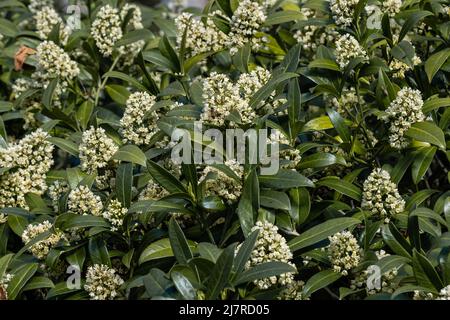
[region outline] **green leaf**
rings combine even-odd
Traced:
[[[123,80],[127,84],[129,84],[133,86],[138,90],[146,92],[147,88],[140,82],[134,78],[124,73],[117,71],[109,71],[103,75],[103,78],[109,77],[110,78],[115,78]]]
[[[255,215],[256,211],[259,207],[260,192],[259,185],[259,180],[256,174],[256,170],[252,170],[248,176],[244,184],[242,195],[237,208],[237,212],[239,219],[240,225],[245,237],[251,233],[251,229],[254,225],[255,221]]]
[[[170,241],[168,238],[164,238],[153,243],[146,247],[146,248],[142,253],[139,259],[139,264],[142,264],[148,261],[164,258],[170,257],[174,256]],[[196,244],[192,241],[188,241],[189,246],[192,251],[196,248]]]
[[[165,273],[159,269],[152,268],[149,273],[145,276],[143,280],[146,291],[149,297],[162,296],[165,292],[173,283],[167,278]]]
[[[332,270],[323,270],[313,275],[306,283],[303,289],[303,291],[304,295],[308,297],[313,293],[331,284],[336,281],[342,277],[342,274],[334,271]]]
[[[351,136],[350,131],[346,125],[345,124],[344,120],[339,113],[333,110],[334,109],[327,108],[327,113],[332,123],[339,135],[342,139],[344,143],[350,143],[351,141]]]
[[[267,26],[271,26],[288,22],[304,19],[304,15],[300,12],[298,11],[294,11],[286,10],[284,11],[279,11],[269,14],[266,19],[264,25]]]
[[[450,98],[433,98],[425,101],[423,107],[422,106],[422,110],[424,113],[428,113],[434,110],[438,109],[442,107],[449,107],[450,105]]]
[[[432,210],[424,207],[419,207],[411,212],[410,215],[411,216],[416,216],[420,217],[427,218],[434,220],[440,223],[444,226],[446,226],[446,221],[438,214]]]
[[[36,272],[38,268],[38,263],[29,263],[21,266],[13,272],[13,277],[10,282],[7,289],[8,293],[8,300],[14,300],[18,297],[20,293],[27,283],[33,276]]]
[[[153,37],[153,33],[148,29],[137,29],[139,30],[134,30],[126,33],[121,39],[117,41],[114,45],[117,48],[121,46],[123,46],[142,40],[146,41],[152,38]]]
[[[260,195],[261,206],[265,206],[264,207],[289,211],[291,208],[291,206],[289,198],[286,194],[287,193],[277,191],[269,190],[261,190]]]
[[[433,159],[437,149],[436,147],[423,147],[413,152],[414,157],[414,161],[412,165],[411,171],[414,184],[418,184],[423,177],[427,171]]]
[[[180,264],[186,264],[193,256],[189,246],[186,238],[182,230],[176,221],[175,218],[171,218],[169,222],[169,238],[172,249],[175,257]]]
[[[71,141],[67,139],[64,139],[56,137],[51,137],[46,140],[55,145],[62,150],[65,151],[70,154],[75,156],[78,157],[79,153],[78,145]]]
[[[61,228],[63,230],[67,230],[73,228],[79,228],[100,227],[105,227],[105,228],[109,227],[109,225],[104,218],[96,216],[91,215],[87,215],[67,214],[71,216],[66,220],[64,222]]]
[[[413,124],[410,129],[406,133],[406,135],[419,141],[427,142],[437,146],[442,149],[445,149],[446,144],[444,134],[442,130],[432,122],[419,122]]]
[[[396,255],[388,255],[390,256],[386,256],[379,260],[376,264],[380,269],[380,273],[383,274],[390,271],[394,269],[399,269],[405,264],[409,262],[409,259],[405,257]]]
[[[223,250],[219,248],[215,245],[211,243],[207,242],[201,242],[203,243],[199,243],[197,248],[200,255],[202,257],[211,261],[215,263],[222,252]]]
[[[385,243],[390,247],[392,251],[398,255],[405,256],[403,257],[411,258],[411,254],[412,252],[410,244],[406,241],[402,235],[392,223],[391,224],[382,226],[382,236]]]
[[[306,188],[294,188],[289,191],[289,195],[291,200],[291,211],[290,209],[291,216],[299,225],[306,221],[310,212],[311,206],[311,201],[309,193]]]
[[[428,16],[433,15],[433,13],[429,11],[418,11],[411,13],[403,25],[398,38],[397,42],[400,42],[413,27],[417,26],[417,23],[424,18]]]
[[[15,37],[16,35],[19,31],[18,27],[12,22],[8,20],[1,18],[0,19],[0,33],[8,37]]]
[[[322,116],[313,119],[307,122],[302,129],[302,132],[313,131],[318,131],[330,129],[334,127],[329,117],[327,116]]]
[[[234,271],[236,276],[240,275],[242,271],[243,271],[248,260],[249,260],[256,242],[259,234],[259,230],[257,229],[250,234],[240,247],[238,253],[236,254],[235,261],[233,268]]]
[[[255,266],[250,269],[243,272],[238,276],[234,282],[234,285],[238,285],[240,284],[252,282],[252,281],[279,275],[286,273],[296,273],[296,268],[286,263],[278,261],[272,261],[270,262],[262,263]]]
[[[124,105],[125,105],[128,98],[130,94],[128,90],[124,87],[120,85],[111,84],[105,86],[106,91],[111,98],[112,99],[119,104]]]
[[[117,170],[115,188],[116,186],[116,192],[117,198],[125,208],[129,208],[131,204],[132,193],[133,179],[133,163],[121,163]]]
[[[249,72],[248,68],[249,58],[250,60],[251,49],[249,44],[246,44],[246,45],[239,49],[237,53],[233,56],[233,63],[240,72],[247,73]]]
[[[327,59],[316,59],[312,61],[311,61],[308,66],[310,68],[317,68],[331,70],[340,72],[340,68],[339,66],[335,61]]]
[[[52,104],[54,93],[55,90],[59,80],[60,79],[56,78],[52,80],[51,80],[44,91],[42,101],[45,107],[49,109],[52,109]]]
[[[436,290],[440,290],[444,286],[438,274],[429,260],[415,249],[413,249],[413,267],[414,275],[417,281],[419,286],[421,286],[432,289]]]
[[[345,165],[346,163],[344,159],[333,154],[329,153],[317,153],[310,155],[303,158],[300,163],[298,167],[298,169],[312,168],[321,168],[329,166],[336,164],[340,164]]]
[[[450,48],[446,48],[446,49],[440,51],[430,56],[425,63],[425,71],[427,75],[428,79],[430,83],[435,75],[446,61],[450,58]]]
[[[305,231],[301,235],[296,237],[288,242],[289,247],[293,252],[301,249],[315,244],[335,234],[336,233],[360,223],[360,220],[354,218],[346,217],[336,218],[328,220]]]
[[[269,97],[276,88],[278,86],[285,81],[294,77],[298,77],[298,74],[290,72],[287,72],[273,77],[263,86],[252,96],[249,103],[249,107],[253,109],[257,109],[258,105],[263,101]]]
[[[325,186],[345,195],[349,197],[358,201],[362,200],[361,199],[362,192],[360,188],[345,180],[337,177],[325,177],[320,180],[315,184],[318,186]]]
[[[4,274],[5,276],[6,271],[8,268],[9,264],[12,259],[14,255],[15,254],[11,254],[13,253],[5,255],[4,256],[0,258],[0,278],[3,278]]]
[[[187,191],[184,185],[175,177],[167,170],[152,160],[148,160],[147,168],[149,173],[155,181],[163,187],[168,191],[172,193],[178,193],[176,192],[186,193]]]
[[[79,107],[76,113],[76,118],[79,122],[84,130],[85,129],[86,129],[89,123],[92,114],[94,109],[94,104],[92,101],[88,100],[82,103]]]
[[[269,188],[282,189],[288,189],[298,187],[314,187],[314,183],[310,180],[297,172],[285,169],[280,169],[277,174],[273,175],[265,175],[259,176],[259,182],[264,186]]]
[[[96,237],[97,238],[90,238],[89,241],[89,246],[88,244],[90,258],[93,264],[103,264],[111,267],[111,263],[107,247],[106,246],[106,242],[100,238]]]
[[[208,300],[215,300],[228,283],[230,276],[233,264],[235,252],[235,245],[233,244],[223,250],[222,254],[220,255],[207,283],[208,295]]]
[[[176,72],[177,68],[175,64],[167,58],[157,51],[148,51],[143,53],[143,58],[144,60],[152,63],[161,68],[170,70],[174,72]]]
[[[23,291],[28,291],[46,288],[53,288],[54,286],[53,282],[48,278],[46,277],[38,276],[40,277],[35,277],[31,279],[23,289]]]
[[[123,146],[114,154],[113,159],[130,162],[133,163],[146,167],[146,160],[147,160],[145,155],[140,148],[134,145],[127,145]]]
[[[196,291],[188,279],[188,278],[179,272],[172,272],[171,275],[172,279],[174,282],[175,286],[180,293],[183,297],[184,299],[189,300],[194,300],[196,297]]]

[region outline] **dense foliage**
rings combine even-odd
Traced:
[[[118,0],[76,1],[77,7],[66,7],[50,0],[0,1],[0,299],[450,299],[450,192],[449,188],[450,60],[450,3],[446,0],[210,0],[203,10],[176,5],[149,7]],[[274,175],[261,174],[261,164],[243,164],[229,158],[224,164],[176,164],[171,157],[171,135],[176,127],[193,131],[195,120],[203,120],[203,131],[209,128],[265,128],[283,133],[268,138],[280,143],[280,170]],[[203,141],[203,148],[211,147],[211,142]]]

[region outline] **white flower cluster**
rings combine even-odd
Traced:
[[[68,209],[72,212],[77,214],[86,215],[91,214],[95,216],[102,216],[103,206],[100,196],[95,195],[87,186],[81,185],[71,191],[68,196]]]
[[[65,80],[70,80],[77,76],[80,72],[76,62],[70,59],[69,55],[61,48],[52,41],[44,41],[38,45],[37,50],[37,56],[39,68],[45,71],[47,77],[51,78],[55,78],[59,77]]]
[[[334,28],[327,27],[315,25],[305,25],[298,29],[293,36],[296,41],[302,46],[302,51],[312,58],[315,53],[317,49],[320,45],[325,45],[330,44],[336,39],[337,33]],[[315,18],[316,12],[312,9],[303,7],[300,12],[308,19]]]
[[[29,5],[28,3],[28,8],[30,11],[30,12],[34,14],[41,10],[45,7],[53,7],[54,0],[30,0]]]
[[[330,7],[332,14],[334,20],[335,20],[336,24],[344,27],[350,25],[353,19],[354,12],[359,0],[330,0]]]
[[[120,14],[121,20],[124,21],[129,11],[133,10],[129,21],[127,25],[129,31],[139,30],[144,28],[142,21],[142,14],[141,10],[137,5],[133,4],[126,3],[122,8]],[[132,65],[135,58],[144,47],[146,41],[142,40],[139,40],[134,42],[118,48],[118,51],[121,56],[123,60],[123,64],[127,66]]]
[[[106,5],[100,8],[94,21],[91,27],[91,34],[95,41],[96,45],[101,53],[105,56],[111,56],[114,48],[115,43],[122,38],[123,34],[121,27],[121,22],[120,15],[118,9],[114,8],[110,5]]]
[[[445,286],[447,287],[442,288],[438,294],[434,294],[430,292],[426,292],[418,290],[415,290],[414,293],[413,299],[416,300],[450,300],[450,285]]]
[[[122,206],[121,202],[115,199],[109,203],[107,210],[103,213],[103,218],[104,218],[109,221],[112,225],[111,230],[113,231],[117,231],[123,224],[124,217],[125,217],[128,211],[127,209]]]
[[[279,132],[276,134],[272,132],[267,142],[271,144],[278,143],[279,145],[279,153],[280,167],[286,169],[295,169],[300,162],[302,158],[300,150],[290,146],[290,142],[289,142],[288,138]]]
[[[55,26],[59,24],[60,31],[60,37],[61,43],[65,45],[71,32],[71,30],[65,25],[63,21],[59,15],[53,7],[47,7],[49,6],[43,8],[34,15],[34,17],[36,24],[37,33],[41,39],[47,39],[52,30]]]
[[[91,127],[91,128],[83,132],[82,139],[79,148],[79,155],[82,170],[90,174],[96,172],[100,168],[105,168],[114,155],[117,151],[118,147],[112,139],[108,137],[104,129],[100,127],[98,128]]]
[[[63,233],[57,229],[55,229],[50,233],[48,237],[32,245],[28,250],[37,258],[41,260],[45,259],[49,253],[50,249],[60,242],[60,241],[66,239]],[[46,232],[52,230],[53,226],[47,219],[41,223],[37,224],[29,224],[22,234],[22,240],[26,246],[27,244],[36,237]]]
[[[149,180],[146,186],[140,194],[139,196],[139,200],[158,200],[164,197],[169,195],[169,192],[162,187],[157,183],[152,180]]]
[[[364,270],[355,277],[355,279],[351,280],[351,284],[350,288],[354,290],[361,288],[365,288],[368,295],[373,295],[381,292],[386,293],[392,293],[398,288],[398,284],[394,281],[398,273],[398,269],[399,268],[395,267],[381,274],[380,287],[368,288],[369,269]],[[379,260],[390,255],[383,250],[374,252]]]
[[[242,182],[230,177],[226,174],[220,170],[214,167],[210,166],[206,166],[202,173],[202,175],[199,180],[199,182],[205,181],[205,188],[208,195],[216,195],[224,199],[230,204],[236,202],[240,196],[242,192]],[[244,170],[243,166],[233,159],[225,161],[225,165],[233,171],[240,180],[243,180]]]
[[[285,238],[278,233],[278,227],[267,221],[258,221],[251,231],[260,230],[253,250],[249,260],[246,264],[246,268],[248,269],[259,264],[273,261],[277,261],[287,263],[295,267],[290,261],[293,257]],[[286,273],[278,276],[272,276],[272,277],[255,280],[254,283],[258,288],[264,290],[278,283],[283,286],[287,286],[295,281],[293,273]]]
[[[341,69],[345,68],[347,66],[351,59],[355,58],[359,58],[368,59],[367,53],[361,46],[357,40],[351,34],[346,34],[339,37],[336,41],[336,60]]]
[[[329,237],[330,244],[328,248],[328,255],[334,271],[343,274],[344,276],[348,275],[348,271],[358,266],[360,262],[361,258],[361,249],[356,239],[351,232],[347,231],[342,231],[344,232],[339,232]]]
[[[402,5],[402,0],[384,0],[382,4],[383,10],[383,12],[387,12],[390,17],[396,16],[395,15],[400,12],[400,9]]]
[[[387,119],[390,123],[390,129],[389,127],[390,134],[389,139],[391,147],[398,149],[402,149],[408,146],[410,141],[405,135],[405,134],[414,123],[425,121],[425,116],[422,111],[423,101],[419,90],[414,90],[408,87],[405,87],[398,92],[396,97],[386,110],[387,115]]]
[[[405,206],[405,202],[399,194],[396,184],[391,181],[389,173],[381,168],[375,168],[365,181],[363,185],[363,190],[361,206],[363,210],[368,210],[386,223],[390,221],[391,217],[404,211]]]
[[[287,286],[280,293],[278,299],[281,300],[309,300],[311,299],[305,297],[302,292],[305,284],[303,281],[292,281],[291,283],[287,284]]]
[[[24,123],[23,128],[26,130],[32,128],[37,128],[39,122],[36,118],[35,115],[40,112],[43,108],[40,97],[36,97],[34,98],[26,99],[23,103],[18,106],[24,113]],[[30,89],[39,89],[43,85],[36,80],[28,78],[19,78],[14,81],[12,88],[12,92],[11,97],[15,100],[19,98],[21,94]]]
[[[13,207],[18,206],[27,209],[28,207],[25,201],[25,195],[28,193],[33,193],[41,195],[46,191],[47,187],[45,180],[47,173],[53,164],[52,151],[53,153],[54,146],[46,140],[50,136],[40,128],[34,132],[25,136],[24,138],[5,149],[0,147],[0,168],[10,168],[10,170],[0,175],[0,207]]]
[[[0,292],[3,293],[5,301],[6,300],[8,300],[8,291],[7,291],[9,284],[13,277],[13,275],[8,273],[5,273],[0,279]]]
[[[65,181],[60,181],[56,180],[53,184],[49,186],[48,191],[49,198],[51,199],[52,203],[52,205],[55,211],[58,212],[59,202],[60,199],[63,194],[69,191],[69,187]]]
[[[123,116],[120,121],[121,128],[121,132],[124,138],[124,143],[130,142],[139,145],[145,145],[149,144],[154,134],[157,130],[157,122],[159,117],[156,111],[151,111],[152,108],[156,101],[155,97],[145,92],[135,92],[129,96],[126,102],[126,108]]]
[[[236,53],[238,49],[250,42],[252,49],[256,50],[260,48],[262,40],[261,38],[257,38],[256,35],[258,32],[262,31],[262,27],[267,17],[265,8],[257,2],[250,0],[242,0],[233,14],[230,24],[230,32],[228,36],[227,46],[231,47],[230,53],[232,54]]]
[[[342,92],[339,98],[335,97],[331,98],[331,103],[337,112],[344,116],[344,115],[348,115],[349,111],[353,111],[357,106],[359,102],[358,97],[356,94],[356,90],[352,87],[351,88],[345,89]]]
[[[242,124],[248,124],[253,123],[256,117],[256,113],[249,105],[250,97],[268,81],[270,77],[270,73],[263,68],[259,67],[249,73],[243,73],[235,83],[226,75],[212,72],[209,77],[203,80],[203,94],[204,108],[200,119],[214,125],[219,126],[223,126],[227,120],[227,118],[233,111],[237,111],[240,115]],[[229,125],[234,125],[231,121]]]
[[[212,18],[217,12],[209,13],[204,23],[202,20],[196,18],[190,13],[184,12],[178,16],[175,20],[177,31],[177,43],[180,47],[187,27],[185,48],[189,57],[212,51],[216,52],[222,50],[226,46],[227,35],[220,30],[215,24]]]
[[[91,300],[113,300],[119,295],[118,291],[120,287],[124,282],[120,276],[116,274],[116,270],[107,266],[108,265],[93,264],[95,265],[89,267],[86,274],[86,282],[84,288],[89,294]]]
[[[390,62],[389,67],[390,69],[393,73],[393,77],[401,79],[405,79],[405,73],[410,70],[415,66],[420,64],[422,62],[420,58],[416,54],[412,59],[412,66],[409,65],[402,61],[395,58]]]

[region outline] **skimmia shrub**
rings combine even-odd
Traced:
[[[183,8],[182,1],[150,7],[122,0],[78,1],[0,1],[0,299],[226,299],[354,299],[450,300],[450,145],[450,3],[446,0],[211,0],[205,8]],[[274,170],[268,170],[267,154],[259,153],[255,161],[249,161],[263,143],[277,162]],[[228,148],[230,130],[236,134],[231,140],[245,149],[243,154]],[[259,142],[251,139],[252,133],[265,132]]]

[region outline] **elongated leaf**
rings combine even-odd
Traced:
[[[165,238],[152,243],[148,246],[142,253],[139,259],[139,264],[145,263],[145,262],[153,260],[158,259],[169,257],[173,257],[174,256],[170,241],[168,238]],[[196,244],[192,241],[188,241],[189,246],[192,251],[196,248]]]
[[[333,235],[338,232],[360,223],[360,220],[353,218],[346,217],[338,218],[331,219],[311,228],[304,232],[287,243],[293,252],[301,249],[315,244]]]
[[[309,193],[306,188],[294,188],[289,191],[289,195],[291,200],[291,217],[299,224],[303,223],[307,218],[310,212],[311,205],[311,201]]]
[[[187,264],[188,260],[192,258],[193,256],[189,246],[186,238],[182,230],[174,218],[172,218],[169,223],[169,238],[172,249],[175,257],[180,264]]]
[[[52,104],[54,93],[55,90],[59,80],[57,79],[59,78],[55,78],[49,83],[44,92],[43,95],[42,101],[45,107],[49,109],[52,109]]]
[[[423,177],[427,171],[433,159],[437,149],[436,147],[424,147],[414,152],[415,157],[414,161],[412,165],[411,171],[414,184],[418,184]]]
[[[433,13],[428,11],[418,11],[410,14],[406,21],[403,25],[398,38],[397,42],[400,42],[413,27],[416,26],[419,21],[428,16],[433,15]]]
[[[328,108],[327,113],[336,130],[341,138],[342,138],[343,142],[350,143],[351,141],[351,136],[350,131],[346,125],[344,121],[344,120],[339,113],[332,109]]]
[[[317,273],[312,276],[306,283],[304,287],[303,292],[305,296],[309,296],[313,293],[331,284],[336,281],[342,277],[342,274],[339,273],[332,270],[324,270],[322,271]]]
[[[326,167],[335,164],[340,164],[345,165],[346,163],[344,159],[336,156],[336,155],[329,153],[317,153],[310,155],[303,158],[298,167],[299,169],[312,168],[317,168]]]
[[[134,86],[137,89],[141,91],[147,91],[147,88],[137,80],[134,78],[124,73],[116,71],[109,71],[102,76],[104,77],[115,78],[123,80],[126,84],[130,84]]]
[[[249,106],[253,109],[256,109],[260,102],[263,101],[268,98],[278,85],[289,79],[294,77],[298,77],[298,75],[299,74],[286,72],[272,78],[254,94],[250,100]]]
[[[38,268],[38,263],[30,263],[21,266],[13,272],[13,277],[10,282],[7,289],[8,293],[8,299],[15,300],[19,295],[21,291],[27,283],[36,272]]]
[[[51,137],[47,139],[49,140],[48,141],[55,145],[62,150],[67,152],[75,156],[78,156],[79,152],[78,147],[78,145],[71,141],[67,139],[64,139],[56,137]]]
[[[289,198],[288,197],[285,192],[281,192],[269,190],[262,190],[260,194],[260,197],[261,205],[265,207],[276,209],[285,210],[289,211],[291,207]]]
[[[257,238],[258,238],[259,230],[255,230],[250,234],[241,246],[235,258],[235,262],[233,266],[233,270],[234,270],[236,276],[238,276],[244,269],[246,263],[249,259],[256,242]]]
[[[450,57],[450,48],[449,48],[442,50],[430,56],[425,63],[425,71],[427,75],[429,82],[431,82],[436,73],[437,73],[442,66]]]
[[[218,259],[216,264],[214,268],[211,272],[211,275],[209,279],[207,284],[208,294],[208,299],[212,300],[216,299],[225,286],[228,284],[233,264],[234,259],[235,245],[230,245],[224,250]]]
[[[167,170],[158,164],[151,160],[148,160],[147,168],[150,174],[154,180],[162,186],[168,191],[172,193],[180,192],[183,193],[187,191],[184,185]]]
[[[311,61],[308,66],[310,68],[317,68],[331,70],[336,71],[340,71],[340,67],[339,66],[335,61],[327,59],[316,59],[312,61]]]
[[[445,139],[443,131],[432,122],[419,122],[412,125],[410,129],[406,133],[406,135],[419,141],[427,142],[435,145],[442,149],[445,149]]]
[[[184,299],[189,300],[194,300],[196,296],[196,291],[188,279],[188,278],[179,272],[172,272],[171,276],[177,289],[183,297]]]
[[[283,11],[278,11],[273,13],[269,15],[268,16],[264,24],[266,26],[271,26],[284,23],[303,19],[304,17],[302,13],[298,11],[294,11],[287,10]]]
[[[273,175],[267,175],[259,176],[259,180],[261,184],[266,187],[278,189],[288,189],[298,187],[314,187],[314,183],[310,180],[297,172],[285,169],[280,169],[277,174]]]
[[[122,163],[117,170],[116,183],[115,185],[117,198],[122,204],[127,209],[131,204],[132,193],[133,177],[133,163]]]
[[[240,276],[235,280],[234,284],[237,285],[248,282],[261,279],[280,275],[286,273],[295,273],[297,270],[292,266],[286,263],[281,262],[277,261],[273,261],[259,264],[246,271],[242,272]]]
[[[105,89],[108,94],[113,100],[119,104],[124,105],[125,105],[128,98],[130,94],[128,90],[124,87],[119,85],[111,84],[110,85],[106,85]]]
[[[145,155],[140,148],[134,145],[126,145],[122,147],[114,154],[113,159],[135,163],[140,165],[146,167],[146,157]]]
[[[336,177],[325,177],[320,180],[316,183],[318,187],[319,186],[325,186],[337,191],[338,192],[348,196],[353,199],[360,201],[361,199],[362,192],[360,188],[345,180],[344,179],[340,179]]]
[[[162,296],[165,292],[173,283],[167,278],[165,273],[159,269],[154,268],[144,277],[143,281],[146,289],[147,294],[151,297],[158,296]]]

